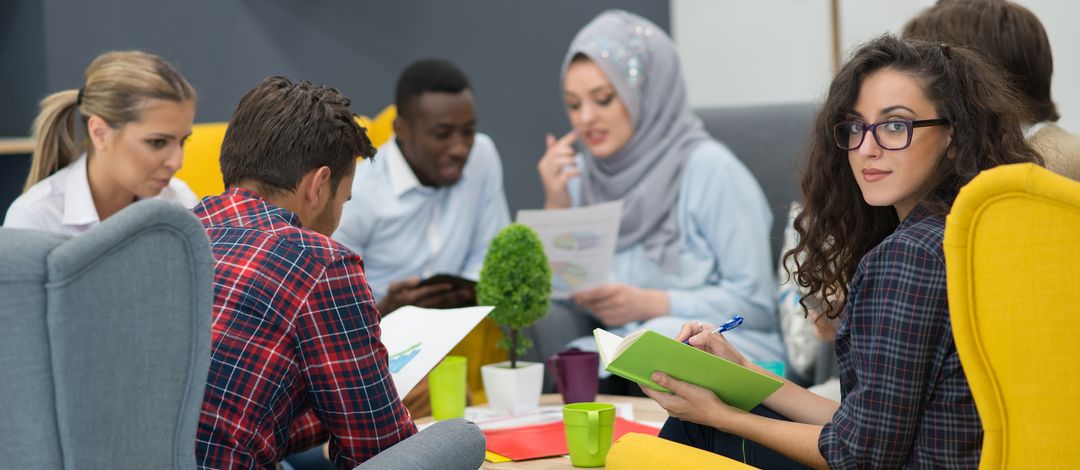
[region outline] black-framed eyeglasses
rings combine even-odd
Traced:
[[[837,145],[844,150],[854,150],[861,146],[868,130],[872,133],[879,146],[887,150],[903,150],[910,145],[914,128],[947,125],[949,120],[941,118],[936,119],[914,120],[892,119],[876,123],[869,124],[851,121],[840,122],[834,126],[834,138]]]

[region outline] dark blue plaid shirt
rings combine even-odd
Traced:
[[[849,289],[848,301],[835,339],[843,399],[831,422],[823,426],[818,447],[831,468],[976,468],[979,463],[983,429],[954,344],[947,300],[946,271],[942,244],[945,224],[943,219],[917,207],[894,232],[862,258]]]

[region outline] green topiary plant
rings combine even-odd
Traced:
[[[497,345],[508,350],[512,369],[516,367],[517,359],[532,346],[532,340],[519,334],[521,329],[532,324],[546,313],[550,297],[552,273],[541,240],[534,230],[524,225],[513,223],[502,230],[493,239],[486,254],[476,289],[477,304],[495,306],[490,318],[507,331]]]

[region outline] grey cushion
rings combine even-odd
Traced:
[[[485,457],[486,440],[482,432],[474,423],[461,419],[451,419],[435,423],[416,434],[383,451],[354,469],[355,470],[474,470],[480,467]]]
[[[189,211],[174,203],[152,200],[132,205],[85,234],[72,239],[24,230],[0,229],[0,294],[0,355],[4,379],[0,384],[0,465],[16,468],[194,468],[194,440],[208,371],[212,309],[212,259],[203,227]]]
[[[771,248],[776,262],[783,240],[783,232],[788,209],[792,201],[799,199],[798,174],[802,168],[805,145],[819,105],[808,103],[800,104],[703,108],[695,111],[703,119],[706,129],[713,137],[727,145],[748,168],[763,188],[773,213],[773,224],[771,232]]]

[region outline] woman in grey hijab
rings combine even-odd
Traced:
[[[576,34],[562,65],[563,96],[573,130],[558,139],[548,134],[546,151],[538,165],[546,196],[545,208],[565,208],[622,200],[623,211],[613,268],[607,285],[575,292],[570,303],[555,302],[549,315],[538,324],[539,355],[549,354],[563,348],[568,340],[588,333],[595,323],[621,335],[642,326],[674,337],[684,322],[697,320],[720,324],[739,314],[745,319],[742,327],[725,334],[742,351],[757,360],[781,361],[783,356],[775,313],[775,281],[771,274],[768,236],[772,220],[765,197],[756,180],[733,153],[706,133],[699,118],[690,111],[675,46],[665,32],[647,20],[625,11],[612,10],[601,14]],[[571,346],[595,350],[590,337],[572,341]]]

